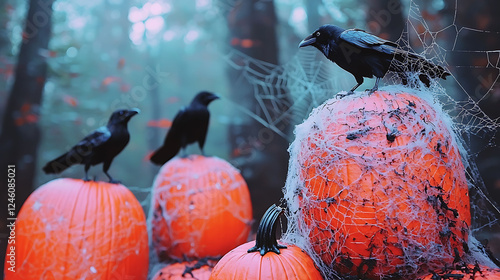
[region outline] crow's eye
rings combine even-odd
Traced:
[[[315,36],[318,37],[320,36],[320,32],[319,31],[315,33]]]
[[[124,111],[120,111],[119,114],[122,115],[124,114]]]

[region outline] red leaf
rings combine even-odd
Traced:
[[[30,35],[27,33],[23,31],[22,33],[22,37],[23,41],[28,41],[26,40],[30,39]]]
[[[152,127],[169,128],[171,127],[172,123],[173,122],[167,119],[161,119],[159,120],[152,120],[148,121],[147,126]]]
[[[63,101],[71,106],[75,107],[78,106],[79,103],[77,99],[69,95],[64,94],[62,98],[63,98]]]
[[[74,121],[74,124],[77,125],[81,125],[83,122],[81,117],[77,117]]]
[[[129,84],[125,83],[124,83],[120,85],[120,91],[125,92],[129,92],[131,87]]]
[[[14,10],[13,6],[9,4],[7,4],[5,8],[5,9],[7,12],[7,13],[11,14]]]
[[[5,65],[4,63],[5,68],[0,69],[0,74],[2,74],[4,75],[6,79],[8,79],[12,76],[14,72],[14,68],[12,64],[9,64],[8,61]]]
[[[118,62],[117,68],[119,69],[123,69],[123,68],[125,64],[125,60],[124,58],[120,58]]]
[[[181,99],[175,96],[171,97],[170,97],[165,101],[170,104],[179,102],[180,100]]]
[[[231,45],[234,46],[239,45],[240,41],[238,38],[232,38],[230,42]]]
[[[150,161],[151,156],[154,154],[154,151],[151,151],[149,152],[144,156],[143,161],[146,162]]]
[[[233,150],[231,154],[233,157],[239,157],[242,153],[241,154],[241,149],[237,148],[233,149]]]
[[[120,81],[120,77],[110,76],[103,79],[102,84],[102,86],[107,86],[112,83],[118,81]]]
[[[36,115],[32,113],[28,115],[25,118],[26,123],[35,123],[37,122],[39,118],[38,115]]]
[[[24,119],[21,117],[19,117],[14,120],[16,121],[14,121],[16,126],[22,126],[24,123]]]
[[[23,115],[24,115],[30,111],[31,109],[31,104],[27,103],[25,103],[21,106],[20,110]]]
[[[52,58],[57,56],[57,52],[55,51],[41,48],[41,49],[38,50],[39,55],[46,58]]]
[[[241,47],[246,48],[250,48],[254,46],[254,41],[250,39],[243,39],[241,42]]]

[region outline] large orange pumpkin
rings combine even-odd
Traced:
[[[15,273],[8,270],[10,264],[6,263],[5,270],[5,279],[55,279],[59,280],[72,279],[127,279],[146,280],[148,272],[148,246],[146,222],[142,207],[133,194],[124,185],[64,178],[51,181],[35,190],[24,203],[17,217],[15,243]]]
[[[266,279],[281,280],[324,280],[320,272],[319,272],[312,259],[301,249],[294,245],[279,245],[276,239],[276,235],[277,219],[284,209],[273,205],[266,212],[261,220],[257,234],[257,239],[239,246],[228,253],[220,260],[214,268],[209,280],[236,280],[243,279],[262,280]]]
[[[236,246],[247,241],[251,226],[252,216],[252,207],[248,187],[239,172],[227,162],[217,157],[208,157],[193,155],[187,158],[175,158],[166,163],[161,169],[154,182],[153,188],[152,217],[151,221],[152,231],[152,242],[161,260],[172,258],[176,259],[214,257],[223,255]]]
[[[468,265],[453,269],[441,270],[430,273],[428,275],[418,278],[420,280],[469,280],[500,280],[500,269],[496,268],[496,269],[485,266],[479,265]]]
[[[205,261],[197,261],[177,263],[169,264],[162,268],[153,276],[152,280],[208,280],[211,274],[212,269],[214,265],[210,260]]]
[[[452,262],[457,251],[461,256],[467,249],[468,232],[471,220],[468,187],[457,143],[440,110],[414,94],[403,92],[390,92],[378,91],[372,94],[364,93],[350,95],[341,99],[332,99],[315,109],[307,120],[296,128],[296,139],[290,147],[290,166],[285,193],[292,214],[289,232],[299,232],[309,244],[311,254],[328,275],[344,274],[365,278],[378,279],[385,275],[404,277],[412,275],[418,270],[427,271]]]

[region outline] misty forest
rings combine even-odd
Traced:
[[[29,195],[41,185],[58,178],[83,179],[86,175],[83,165],[75,165],[55,175],[42,171],[45,164],[66,152],[97,128],[106,125],[112,113],[118,109],[134,110],[128,124],[130,139],[127,146],[114,158],[108,173],[132,192],[148,217],[158,206],[152,205],[152,187],[161,166],[152,163],[151,158],[164,141],[178,112],[187,106],[200,91],[215,93],[220,98],[209,101],[210,118],[203,151],[203,155],[219,157],[234,166],[241,174],[249,189],[252,210],[251,232],[255,233],[262,217],[269,205],[291,203],[289,186],[297,175],[320,171],[295,172],[294,168],[305,168],[309,160],[294,162],[291,158],[297,152],[291,143],[301,136],[310,150],[321,144],[309,144],[314,136],[296,128],[328,99],[348,100],[352,95],[341,98],[335,94],[351,89],[357,81],[350,73],[327,59],[316,47],[298,47],[300,43],[322,25],[331,24],[347,29],[358,28],[398,45],[401,50],[414,52],[446,70],[450,75],[425,89],[430,92],[429,99],[440,105],[460,141],[459,148],[463,162],[462,171],[452,171],[462,174],[469,190],[471,218],[469,231],[492,259],[500,258],[500,137],[499,133],[500,105],[500,4],[497,0],[460,1],[454,0],[245,0],[99,0],[85,1],[30,0],[25,1],[3,0],[0,7],[0,169],[15,164],[15,215]],[[1,207],[2,255],[5,251],[4,237],[9,236],[7,208]],[[379,88],[402,84],[401,80],[392,71],[380,80]],[[99,164],[89,168],[88,177],[92,180],[109,181]],[[454,150],[439,140],[437,150],[450,161]],[[202,154],[198,144],[194,143],[176,155]],[[7,179],[1,180],[1,199],[6,202],[9,197]],[[376,79],[366,78],[357,91],[373,88]],[[292,234],[284,234],[288,225],[279,226],[286,240],[301,240]],[[409,164],[401,173],[422,169],[423,175],[432,172]],[[436,195],[437,204],[445,208],[454,204]],[[440,126],[426,124],[414,134]],[[400,135],[396,132],[386,135],[389,142]],[[347,135],[354,142],[363,132]],[[337,178],[329,172],[325,184]],[[295,223],[288,212],[289,228]],[[330,272],[322,271],[323,277],[332,277]],[[313,261],[326,260],[321,254]],[[371,94],[355,92],[370,98]]]

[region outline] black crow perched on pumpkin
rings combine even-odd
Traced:
[[[43,171],[48,174],[57,174],[71,166],[77,164],[83,164],[85,169],[85,180],[88,181],[88,171],[90,167],[98,164],[103,163],[103,170],[111,183],[118,183],[119,181],[115,180],[108,174],[108,170],[113,160],[126,146],[130,139],[130,135],[128,131],[127,124],[132,117],[140,112],[139,109],[133,109],[129,110],[118,110],[112,113],[107,125],[97,129],[83,139],[66,153],[49,162],[43,167]]]
[[[150,159],[153,164],[162,165],[174,157],[180,150],[185,148],[189,144],[197,142],[203,154],[205,153],[203,149],[208,129],[210,114],[208,110],[208,105],[213,101],[220,98],[216,95],[206,91],[202,91],[195,96],[189,106],[180,110],[175,117],[172,123],[172,125],[165,138],[163,145],[154,152]]]
[[[376,77],[375,86],[369,91],[373,92],[377,90],[379,81],[388,71],[394,71],[402,80],[405,85],[408,81],[408,72],[413,72],[418,73],[418,79],[429,88],[431,79],[440,78],[444,79],[451,74],[442,67],[434,64],[420,55],[400,49],[397,44],[383,39],[359,29],[350,29],[346,30],[337,26],[331,25],[324,25],[300,42],[299,47],[314,46],[324,54],[328,59],[337,64],[342,68],[352,74],[355,77],[357,84],[348,92],[351,93],[363,83],[365,77],[369,78]]]

